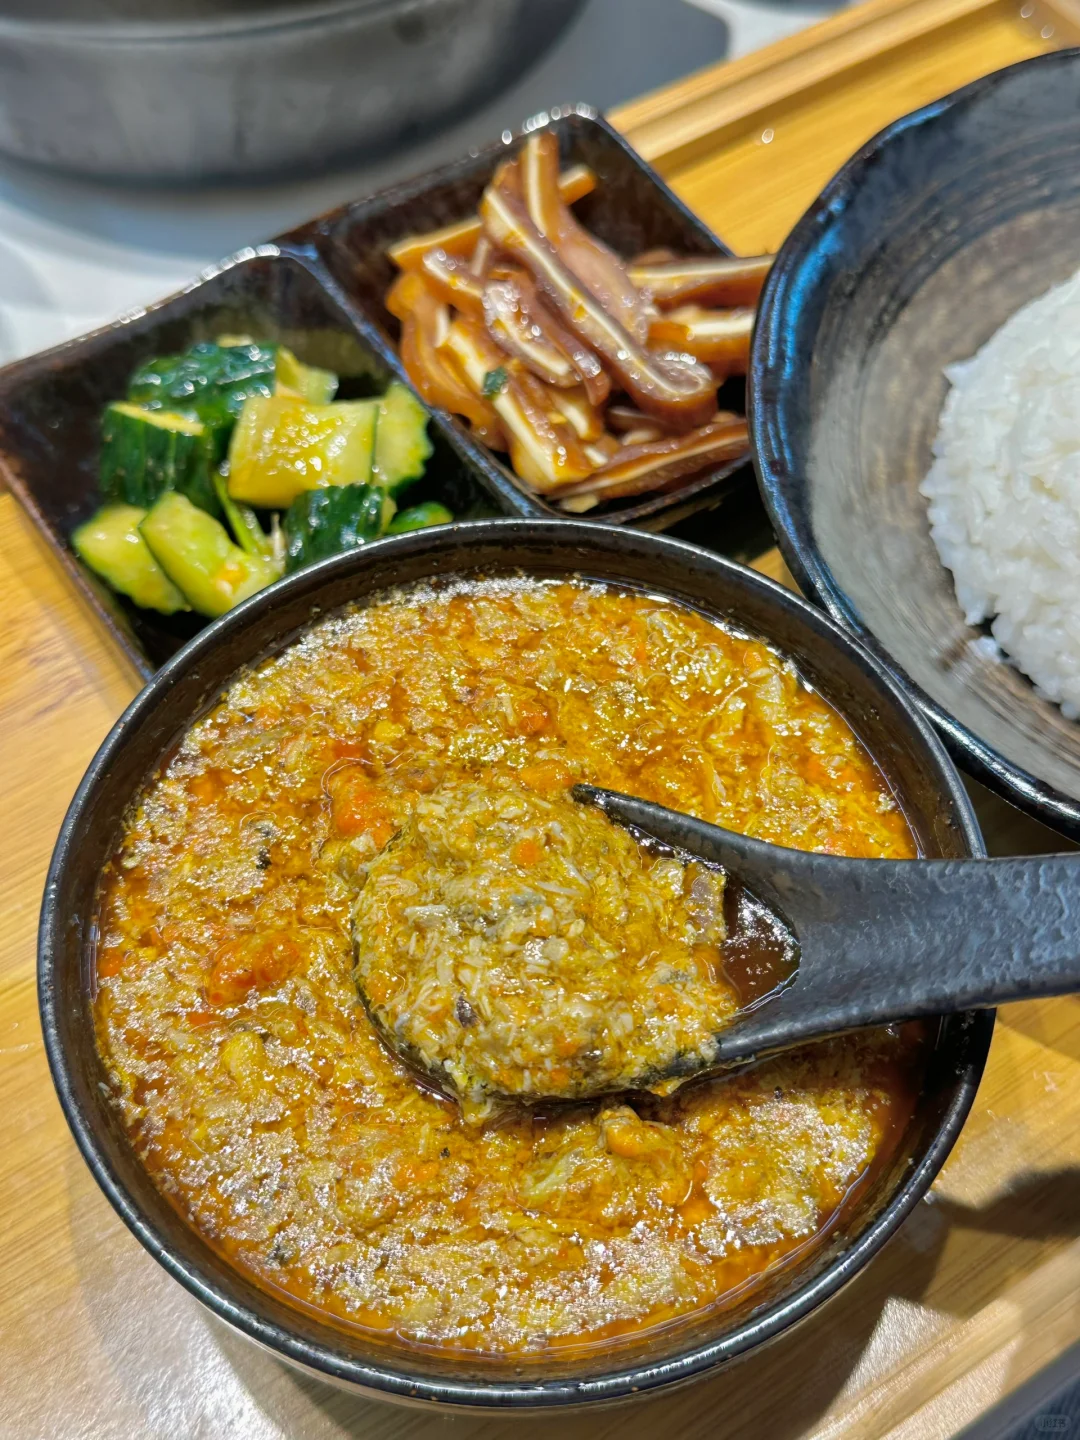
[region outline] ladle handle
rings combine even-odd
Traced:
[[[787,1047],[795,1041],[885,1023],[1080,991],[1080,855],[954,860],[864,860],[813,854],[762,843],[669,810],[609,792],[593,791],[579,797],[600,804],[612,818],[725,867],[790,924],[800,942],[799,966],[795,981],[785,992],[748,1013],[720,1036],[725,1060]]]

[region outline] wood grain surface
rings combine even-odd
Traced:
[[[446,1418],[353,1399],[291,1372],[214,1321],[154,1264],[115,1218],[74,1150],[51,1089],[38,1030],[33,977],[37,908],[52,842],[81,771],[138,683],[7,495],[0,502],[0,789],[10,809],[0,831],[0,1437],[128,1440],[132,1437],[369,1437],[373,1440],[483,1440],[517,1431],[540,1440],[644,1440],[655,1436],[944,1437],[955,1433],[1080,1337],[1080,999],[1027,1004],[1002,1013],[974,1114],[931,1195],[884,1252],[845,1293],[801,1329],[712,1381],[615,1411],[546,1419]],[[741,250],[774,246],[838,163],[882,124],[978,74],[1080,34],[1073,0],[1033,6],[990,0],[872,0],[805,35],[625,108],[616,118],[718,232]],[[980,791],[976,798],[989,840],[998,853],[1060,848],[1051,834]],[[782,563],[773,551],[759,567],[783,579]]]

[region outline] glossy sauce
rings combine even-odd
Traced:
[[[481,1126],[465,1124],[456,1106],[425,1089],[379,1042],[356,995],[349,915],[366,867],[438,785],[488,778],[554,797],[577,779],[618,789],[778,842],[832,853],[910,857],[915,847],[901,810],[845,722],[770,648],[667,601],[582,583],[476,582],[397,596],[325,621],[277,658],[236,682],[147,788],[102,884],[96,1013],[99,1043],[128,1132],[159,1186],[212,1243],[265,1282],[355,1325],[393,1330],[420,1343],[509,1352],[601,1340],[721,1302],[818,1242],[904,1129],[918,1091],[923,1053],[918,1029],[833,1041],[664,1098],[640,1093],[548,1113],[517,1112]],[[772,956],[752,939],[728,958],[735,985],[770,984]]]

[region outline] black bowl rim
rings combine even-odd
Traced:
[[[1080,59],[1080,46],[1039,55],[997,70],[895,121],[872,138],[845,163],[789,233],[770,272],[759,303],[748,376],[747,409],[753,460],[759,488],[784,559],[801,589],[820,604],[887,668],[942,736],[952,757],[969,773],[1017,807],[1060,832],[1080,840],[1080,802],[1006,758],[926,693],[866,626],[821,555],[808,522],[794,512],[785,495],[785,486],[808,483],[785,463],[781,446],[775,442],[774,400],[766,401],[769,349],[788,324],[788,296],[798,293],[793,281],[807,257],[841,219],[856,188],[897,136],[934,123],[953,110],[987,100],[1018,71],[1033,67],[1068,67]]]
[[[170,659],[124,711],[91,761],[66,814],[51,861],[42,901],[38,951],[39,1008],[48,1062],[63,1113],[91,1173],[126,1226],[170,1275],[221,1319],[257,1343],[315,1375],[373,1396],[464,1409],[535,1409],[610,1402],[691,1379],[782,1334],[848,1283],[891,1237],[929,1188],[957,1139],[978,1088],[994,1027],[994,1011],[976,1011],[955,1019],[967,1026],[971,1057],[922,1160],[902,1177],[888,1202],[853,1243],[805,1285],[721,1337],[655,1364],[640,1364],[586,1380],[556,1379],[532,1384],[431,1379],[363,1361],[304,1340],[227,1297],[167,1245],[129,1196],[97,1146],[92,1128],[75,1097],[59,1027],[52,955],[59,953],[64,922],[57,901],[63,875],[79,845],[84,815],[115,755],[153,702],[220,641],[278,602],[285,587],[317,593],[319,581],[339,578],[377,563],[391,552],[403,555],[438,544],[462,544],[459,527],[445,526],[379,541],[319,563],[254,596],[200,632]],[[938,738],[885,668],[829,616],[758,572],[680,540],[580,521],[503,519],[474,522],[469,532],[480,544],[546,534],[569,547],[644,545],[700,566],[703,561],[744,588],[756,588],[825,641],[846,651],[908,717],[912,734],[939,770],[965,842],[974,857],[986,852],[970,799]]]

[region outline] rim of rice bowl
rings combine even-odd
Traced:
[[[1014,313],[972,358],[945,368],[950,387],[933,447],[934,461],[920,489],[928,499],[932,537],[944,564],[952,572],[957,598],[970,625],[989,621],[994,642],[1070,720],[1080,718],[1080,271]]]

